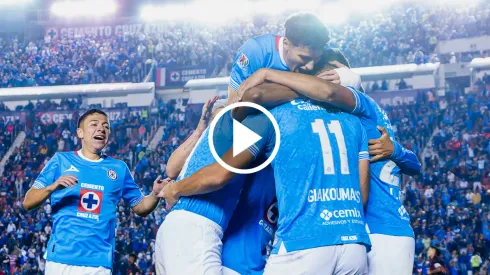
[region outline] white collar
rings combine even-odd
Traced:
[[[86,158],[82,153],[82,152],[81,148],[78,152],[77,150],[77,155],[81,157],[83,159],[90,162],[100,162],[104,159],[102,157],[97,160],[94,160]]]

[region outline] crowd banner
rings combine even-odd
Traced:
[[[76,119],[86,111],[84,110],[79,110],[75,111],[71,110],[57,110],[55,111],[37,112],[36,115],[41,121],[44,124],[61,123],[65,120],[71,120]],[[142,117],[149,116],[148,107],[135,107],[131,108],[101,108],[107,114],[110,121],[112,121],[126,118],[130,115],[138,115]]]
[[[200,79],[210,78],[213,71],[210,67],[202,66],[169,66],[157,69],[156,76],[156,87],[183,87],[189,80]]]
[[[2,122],[7,123],[11,122],[13,123],[17,122],[24,123],[26,122],[26,114],[25,112],[11,111],[7,111],[3,112],[0,112],[0,118],[4,121]]]
[[[139,33],[150,33],[163,32],[169,28],[168,24],[162,23],[147,23],[135,21],[134,19],[123,19],[112,22],[96,22],[92,23],[88,21],[82,23],[78,23],[57,22],[53,21],[44,23],[44,32],[45,36],[49,36],[53,39],[84,37],[110,37],[114,35],[123,35],[128,34],[133,35]]]
[[[426,91],[427,90],[423,89],[419,90],[408,90],[386,91],[381,91],[371,92],[367,94],[376,101],[379,105],[384,106],[388,105],[395,106],[405,104],[414,103],[417,99],[420,93]]]

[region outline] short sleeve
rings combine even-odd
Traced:
[[[364,160],[369,160],[368,141],[366,130],[362,126],[359,122],[360,134],[359,154],[359,161]]]
[[[33,186],[32,187],[36,189],[41,189],[46,187],[52,184],[59,176],[59,159],[57,154],[55,154],[48,162],[46,165],[42,170],[34,182]]]
[[[124,180],[123,189],[122,195],[125,202],[127,204],[131,207],[135,207],[137,205],[143,200],[144,196],[134,180],[134,179],[130,172],[128,167],[126,166],[125,176]]]
[[[232,65],[230,76],[230,81],[229,85],[235,90],[238,90],[242,82],[258,70],[263,67],[263,58],[262,49],[259,44],[254,38],[248,40],[240,47]]]
[[[257,115],[247,117],[242,124],[251,130],[261,137],[261,139],[247,149],[253,154],[255,159],[262,154],[268,155],[271,153],[275,145],[275,131],[271,121],[269,119],[265,114],[262,113]]]

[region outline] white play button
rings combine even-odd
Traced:
[[[214,158],[221,166],[234,173],[239,174],[249,174],[257,172],[269,165],[277,154],[280,144],[280,133],[278,124],[271,113],[263,107],[253,103],[247,102],[239,102],[227,106],[219,112],[211,122],[208,135],[208,142],[210,150]],[[227,113],[238,107],[244,107],[253,108],[264,114],[270,121],[274,129],[274,134],[275,138],[274,147],[268,158],[264,160],[260,165],[254,167],[242,168],[233,167],[224,162],[216,150],[215,141],[219,147],[221,154],[231,149],[234,157],[246,150],[263,138],[254,131],[258,131],[262,127],[270,127],[270,125],[250,125],[246,126],[238,121],[228,116],[224,120],[220,120]],[[218,121],[220,122],[216,139],[214,134]],[[258,164],[256,161],[254,164]],[[224,121],[228,122],[222,123]],[[250,130],[255,128],[255,130]]]
[[[263,138],[254,132],[239,122],[233,119],[233,157],[234,157],[261,139]]]

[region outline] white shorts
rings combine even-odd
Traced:
[[[222,275],[240,275],[239,273],[233,270],[226,267],[223,267],[223,270]]]
[[[73,274],[80,275],[110,275],[112,274],[111,270],[105,267],[94,267],[80,266],[68,265],[60,263],[50,261],[46,261],[45,270],[45,275],[75,275]]]
[[[282,246],[277,254],[271,254],[268,260],[265,268],[264,275],[300,274],[305,275],[330,274],[340,274],[345,275],[349,274],[364,275],[368,272],[366,249],[365,245],[354,244],[327,246],[297,251],[286,253]]]
[[[182,210],[176,210],[169,213],[160,227],[157,234],[155,245],[155,260],[156,270],[158,275],[181,275],[185,274],[200,275],[207,275],[222,274],[222,264],[221,257],[222,243],[221,241],[223,234],[221,227],[210,220],[197,214]]]
[[[369,234],[372,245],[372,249],[368,254],[369,274],[376,275],[390,275],[394,274],[405,275],[412,275],[413,270],[415,247],[415,241],[413,237],[393,236],[378,234]]]

